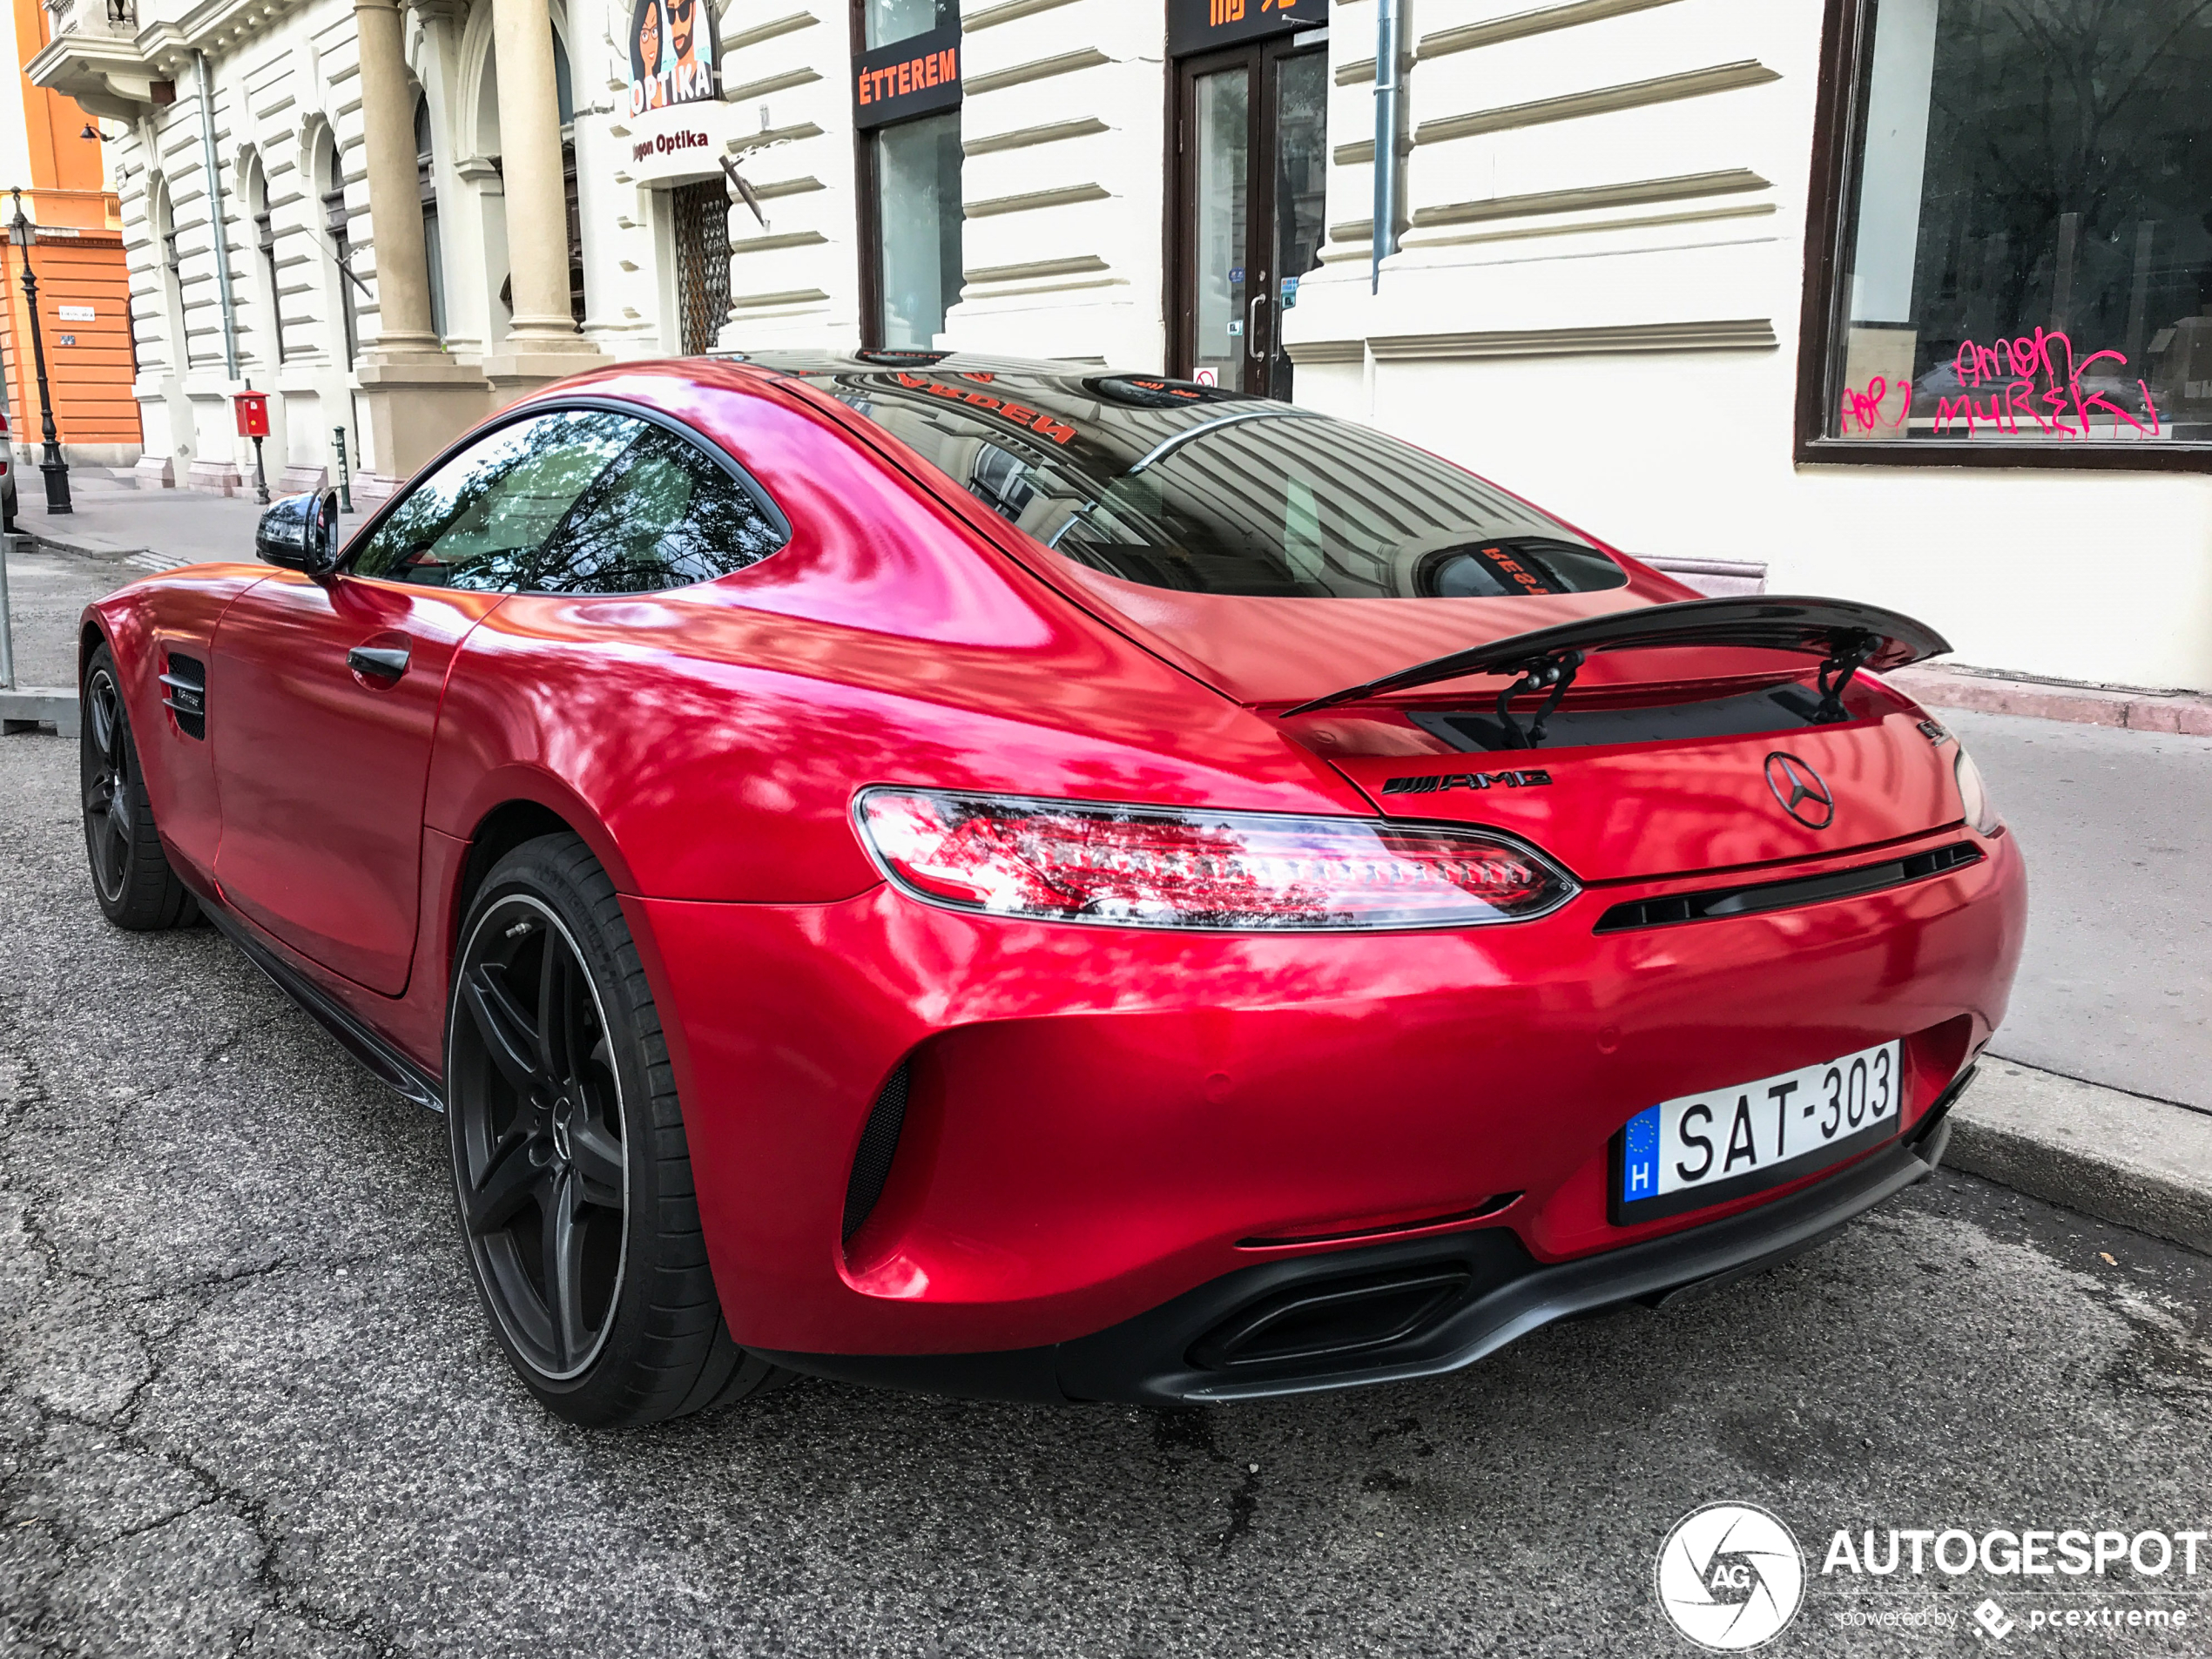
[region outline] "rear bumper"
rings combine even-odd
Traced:
[[[750,1349],[799,1355],[951,1355],[1071,1348],[1245,1273],[1334,1271],[1385,1248],[1487,1249],[1509,1239],[1522,1267],[1570,1265],[1784,1205],[1849,1175],[1830,1171],[1689,1216],[1616,1226],[1607,1213],[1611,1137],[1644,1105],[1905,1039],[1908,1133],[2001,1020],[2025,927],[2025,876],[2009,836],[1974,865],[1905,887],[1796,909],[1622,934],[1596,931],[1606,909],[1669,883],[1595,889],[1539,922],[1465,932],[1269,937],[1058,927],[936,911],[883,888],[837,905],[789,907],[625,900],[671,1042],[709,1251],[733,1338]],[[846,1203],[880,1100],[903,1102],[900,1132],[865,1223],[846,1237]]]
[[[1635,1301],[1661,1306],[1701,1295],[1797,1256],[1938,1167],[1949,1139],[1948,1109],[1973,1079],[1969,1069],[1905,1136],[1816,1184],[1758,1209],[1589,1258],[1548,1265],[1536,1263],[1506,1227],[1269,1264],[1231,1273],[1112,1327],[1070,1342],[1017,1351],[962,1354],[866,1356],[771,1352],[762,1356],[802,1373],[963,1397],[1042,1401],[1110,1401],[1162,1405],[1270,1398],[1437,1376],[1469,1366],[1519,1338],[1560,1319]],[[1375,1311],[1362,1336],[1357,1310],[1363,1302]]]

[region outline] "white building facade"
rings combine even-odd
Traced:
[[[2158,687],[2212,687],[2212,146],[2195,132],[2212,68],[2212,18],[2185,1],[2040,2],[2034,37],[1997,0],[556,0],[550,15],[558,95],[514,92],[502,51],[548,12],[523,0],[425,0],[397,12],[415,188],[388,158],[376,204],[354,11],[341,0],[232,2],[159,21],[64,30],[32,71],[129,126],[116,152],[134,273],[149,475],[216,484],[239,464],[226,398],[240,379],[280,392],[280,452],[293,485],[324,475],[340,427],[379,481],[551,373],[605,360],[722,349],[963,349],[1153,369],[1283,396],[1379,425],[1466,463],[1637,554],[1713,565],[1723,580],[1872,599],[1926,617],[1975,664],[2054,678]],[[402,202],[421,206],[429,320],[394,334],[377,297]],[[208,61],[237,363],[226,358],[194,52]],[[567,249],[548,218],[547,138],[523,145],[513,116],[563,142]],[[1375,245],[1377,132],[1386,132],[1385,237]],[[570,287],[565,327],[550,300],[555,260]],[[380,395],[416,414],[379,426]],[[527,183],[528,232],[508,210]]]

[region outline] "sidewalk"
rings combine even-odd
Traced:
[[[42,494],[26,493],[18,503],[17,529],[41,549],[105,563],[128,563],[133,575],[183,564],[225,560],[252,560],[255,530],[263,509],[249,495],[232,497],[187,489],[142,490],[92,469],[78,469],[71,476],[73,512],[59,516],[47,513]]]

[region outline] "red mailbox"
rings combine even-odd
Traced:
[[[247,390],[234,394],[234,406],[238,435],[256,439],[266,437],[270,433],[266,393]]]

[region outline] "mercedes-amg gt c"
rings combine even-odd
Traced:
[[[2003,1013],[2025,926],[2023,864],[1958,742],[1880,673],[1947,648],[1927,626],[1865,604],[1694,593],[1471,474],[1361,426],[1189,382],[930,353],[623,365],[561,383],[496,416],[421,472],[341,545],[327,496],[273,507],[253,562],[183,568],[118,590],[83,617],[83,812],[97,901],[123,927],[170,927],[204,914],[389,1084],[445,1114],[466,1253],[500,1344],[550,1409],[591,1425],[659,1420],[806,1373],[1000,1398],[1172,1402],[1274,1395],[1448,1372],[1562,1315],[1696,1291],[1793,1253],[1932,1169],[1946,1113]]]

